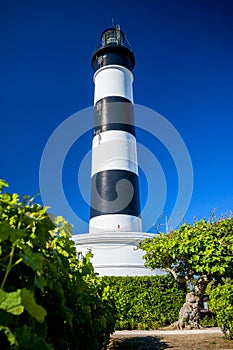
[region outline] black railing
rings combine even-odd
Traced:
[[[127,47],[126,48],[133,52],[133,50],[130,44],[126,42],[121,40],[116,40],[114,37],[113,40],[110,42],[106,43],[102,43],[102,42],[96,45],[95,51],[99,50],[101,48],[113,46]]]

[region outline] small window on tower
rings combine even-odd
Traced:
[[[98,103],[97,101],[96,108],[99,113],[100,112],[102,108],[102,103],[100,100]]]
[[[98,58],[98,64],[99,66],[102,65],[103,59],[103,57],[101,56],[99,57]]]

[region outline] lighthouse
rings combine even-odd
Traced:
[[[142,223],[139,192],[138,166],[133,103],[133,69],[135,65],[135,57],[133,51],[120,27],[116,26],[106,29],[101,36],[101,43],[92,55],[91,63],[94,71],[94,115],[92,149],[92,161],[90,178],[91,186],[89,233],[79,234],[72,236],[78,253],[84,254],[91,250],[93,255],[92,261],[95,271],[101,276],[105,275],[126,276],[152,275],[160,272],[150,270],[144,266],[143,251],[137,248],[138,241],[147,238],[153,238],[152,234],[142,233]]]
[[[104,31],[101,36],[101,45],[93,54],[91,62],[94,70],[94,82],[95,86],[94,99],[94,106],[95,110],[94,121],[94,136],[92,146],[91,200],[89,232],[94,233],[107,231],[142,232],[142,225],[140,215],[140,207],[138,177],[138,169],[133,106],[133,76],[132,71],[135,64],[135,58],[132,50],[119,26],[113,28],[109,28]]]

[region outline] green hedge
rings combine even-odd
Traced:
[[[224,285],[220,285],[220,284],[216,287],[212,287],[210,294],[210,307],[212,311],[216,314],[216,318],[217,324],[223,331],[226,337],[233,340],[233,281],[228,279]]]
[[[185,300],[186,291],[180,287],[180,285],[169,275],[165,275],[163,276],[155,276],[149,277],[145,276],[129,277],[111,277],[107,276],[103,278],[110,286],[114,294],[117,312],[117,316],[116,329],[156,329],[156,328],[168,325],[177,320],[179,311]]]

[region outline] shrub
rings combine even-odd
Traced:
[[[175,321],[178,317],[179,311],[185,300],[185,290],[181,289],[180,285],[169,275],[147,277],[149,276],[125,277],[111,277],[107,276],[103,278],[110,286],[114,293],[117,313],[116,329],[155,329],[169,324]]]
[[[226,337],[233,340],[233,282],[228,279],[224,285],[220,285],[220,284],[216,287],[212,288],[210,292],[210,307],[212,311],[216,313],[216,320],[218,325],[223,331]]]
[[[110,290],[107,284],[95,275],[90,260],[90,254],[77,260],[75,247],[71,237],[71,226],[62,217],[56,217],[52,222],[46,212],[46,208],[34,203],[26,196],[22,202],[17,194],[4,193],[2,188],[8,185],[0,179],[0,338],[1,350],[9,349],[20,350],[35,349],[50,350],[66,350],[70,349],[97,350],[106,348],[110,334],[114,329],[115,311]]]
[[[201,314],[200,322],[200,326],[205,327],[213,327],[217,326],[217,322],[216,319],[215,314],[211,313],[209,313],[206,315]]]

